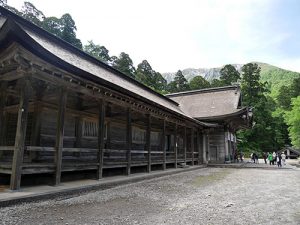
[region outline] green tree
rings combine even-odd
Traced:
[[[295,78],[292,82],[292,84],[288,86],[281,86],[278,93],[277,100],[279,107],[281,107],[285,110],[291,110],[291,99],[300,95],[300,76],[299,78]]]
[[[282,86],[279,90],[279,92],[277,97],[277,101],[280,107],[281,107],[286,110],[292,109],[291,108],[291,99],[293,95],[291,87],[287,86]]]
[[[210,82],[210,86],[213,87],[223,87],[224,85],[222,81],[218,79],[214,79]]]
[[[173,81],[169,83],[167,88],[169,92],[180,92],[189,90],[189,87],[188,82],[184,76],[181,70],[178,70],[176,74],[175,75],[174,81]]]
[[[272,117],[272,113],[276,108],[276,104],[274,100],[267,95],[268,91],[263,83],[260,82],[260,69],[257,64],[247,63],[249,64],[244,65],[242,69],[243,74],[242,77],[242,85],[243,103],[245,106],[249,106],[253,107],[254,119],[255,126],[251,129],[242,131],[239,132],[239,138],[243,141],[239,144],[245,149],[249,149],[252,151],[273,151],[277,150],[284,144],[282,140],[282,134],[283,133],[279,132],[278,125],[280,125],[280,121],[276,120]]]
[[[230,64],[226,64],[220,71],[220,80],[223,84],[224,85],[231,85],[236,82],[240,79],[240,74],[236,69],[235,67]]]
[[[111,65],[116,69],[130,77],[135,78],[135,71],[136,71],[132,60],[129,56],[129,55],[123,52],[122,52],[119,57],[115,57],[115,56],[111,58],[112,60]]]
[[[9,10],[14,13],[18,15],[21,15],[21,13],[16,9],[15,8],[8,5],[7,4],[7,0],[0,0],[0,6],[5,8],[5,9]]]
[[[109,51],[104,47],[106,46],[101,46],[93,43],[93,41],[88,41],[88,44],[83,46],[85,47],[83,48],[85,52],[107,64],[109,63],[111,59],[109,55]]]
[[[243,93],[243,101],[245,105],[253,105],[262,98],[264,93],[267,91],[265,86],[267,85],[260,82],[260,67],[255,63],[247,63],[249,64],[245,64],[242,68],[242,80],[241,85]]]
[[[208,88],[210,87],[210,83],[204,78],[201,76],[195,76],[194,78],[190,80],[189,85],[190,89],[193,90],[199,89]]]
[[[24,2],[24,5],[22,6],[21,13],[24,18],[30,21],[36,25],[41,27],[42,25],[42,23],[45,18],[45,16],[42,11],[38,10],[32,3],[28,2]]]
[[[71,44],[80,49],[82,49],[82,44],[80,40],[81,39],[76,38],[76,32],[77,28],[76,27],[75,22],[72,18],[70,14],[67,13],[62,16],[60,20],[61,20],[61,22],[62,28],[60,37],[67,42]]]
[[[136,79],[141,82],[147,86],[148,86],[155,90],[160,91],[164,91],[166,87],[167,82],[166,81],[162,76],[161,74],[152,69],[152,68],[148,62],[147,60],[143,60],[142,63],[138,64],[136,72]]]
[[[288,112],[286,112],[285,116],[285,120],[286,122],[289,126],[288,131],[289,129],[289,135],[291,139],[293,145],[299,148],[300,148],[300,94],[297,98],[293,98],[292,101],[292,110]]]

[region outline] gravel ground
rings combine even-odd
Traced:
[[[234,169],[206,168],[198,170],[117,187],[107,190],[94,192],[69,199],[57,199],[36,203],[29,203],[0,209],[0,224],[20,224],[24,225],[43,224],[101,224],[105,225],[126,224],[214,224],[300,224],[300,169],[278,169]]]

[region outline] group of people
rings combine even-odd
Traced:
[[[276,152],[270,153],[272,152],[268,153],[267,157],[270,164],[271,165],[276,165],[276,162],[278,167],[282,167],[282,164],[285,165],[286,156],[284,152],[280,153],[274,153]]]
[[[268,160],[269,162],[269,164],[272,165],[277,165],[278,167],[282,167],[282,164],[285,165],[286,157],[285,153],[284,152],[280,153],[274,153],[276,152],[270,153],[272,152],[265,153],[265,151],[262,155],[262,157],[264,160],[264,161],[266,165]],[[251,157],[252,162],[257,163],[259,163],[258,156],[258,154],[252,152]]]

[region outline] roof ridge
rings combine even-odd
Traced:
[[[208,88],[200,89],[187,91],[179,92],[168,94],[164,95],[166,96],[169,97],[178,96],[176,95],[181,95],[196,94],[201,93],[214,92],[226,90],[239,89],[240,89],[240,86],[238,85],[231,85],[229,86],[218,87]]]

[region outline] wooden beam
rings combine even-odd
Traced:
[[[178,125],[179,124],[175,123],[174,136],[174,145],[175,161],[175,168],[177,168],[178,158],[178,139],[177,135],[178,137],[177,133]]]
[[[166,151],[165,144],[166,128],[166,121],[164,118],[163,123],[162,133],[161,142],[161,149],[163,152],[163,170],[166,170]]]
[[[145,149],[148,153],[148,163],[147,170],[150,174],[151,170],[151,115],[149,114],[147,114],[147,121],[146,138],[146,149]]]
[[[61,180],[61,176],[62,158],[63,144],[64,134],[64,130],[65,116],[67,100],[67,92],[66,90],[63,86],[60,91],[59,100],[59,105],[57,117],[56,141],[55,150],[55,162],[56,166],[55,179],[55,185],[59,185]]]
[[[7,96],[6,92],[7,86],[7,82],[1,82],[0,88],[0,145],[4,145],[5,129],[5,125],[4,127],[5,121],[5,114],[4,109],[6,104]]]
[[[132,139],[132,123],[131,109],[129,108],[127,108],[127,132],[126,136],[127,154],[127,165],[126,174],[129,175],[130,175],[131,171],[131,157]]]
[[[16,132],[15,143],[13,159],[12,166],[12,171],[10,185],[10,189],[12,190],[16,190],[20,189],[21,180],[22,168],[23,159],[25,143],[26,133],[27,124],[28,112],[28,106],[30,95],[30,84],[28,79],[22,81],[23,83],[21,86],[21,92],[19,106],[18,114],[18,118]]]
[[[187,129],[185,125],[184,130],[184,135],[183,139],[184,149],[184,161],[186,164],[187,158]]]
[[[102,98],[99,102],[99,116],[98,124],[99,122],[98,129],[98,154],[97,156],[98,160],[97,179],[101,179],[103,176],[103,165],[104,159],[103,161],[104,155],[104,138],[105,128],[104,124],[105,120],[105,112],[106,104],[104,100]]]
[[[195,149],[194,140],[194,128],[191,128],[191,143],[192,157],[192,166],[194,166],[194,149],[195,151],[194,147]]]

